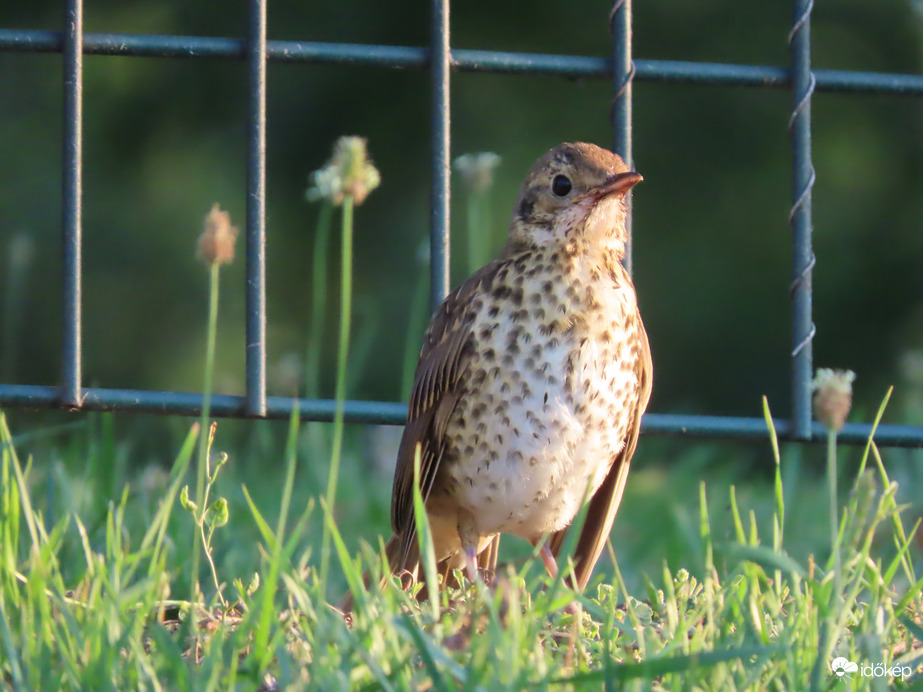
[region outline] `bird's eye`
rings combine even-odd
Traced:
[[[569,178],[563,175],[558,175],[554,177],[551,185],[551,189],[554,194],[559,197],[564,197],[572,190],[572,184]]]

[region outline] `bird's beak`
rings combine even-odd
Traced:
[[[632,171],[611,175],[603,184],[593,190],[591,194],[599,198],[607,196],[611,194],[625,194],[630,190],[638,183],[644,179],[639,173]]]

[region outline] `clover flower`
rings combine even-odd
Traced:
[[[339,138],[335,143],[332,157],[325,166],[312,173],[311,178],[312,185],[307,191],[306,196],[309,201],[327,199],[337,206],[341,205],[346,194],[351,196],[355,205],[361,205],[371,191],[378,187],[381,180],[380,173],[368,157],[366,139],[358,136],[345,136]]]
[[[815,419],[831,430],[838,432],[843,428],[851,407],[852,399],[852,383],[855,379],[855,373],[850,370],[836,370],[825,368],[821,368],[816,371],[816,375],[811,384],[813,392],[813,410]]]
[[[220,209],[219,204],[215,203],[205,218],[203,231],[198,240],[198,254],[208,265],[219,264],[217,265],[228,264],[234,260],[234,246],[239,230],[231,224],[229,213]]]
[[[453,169],[461,175],[463,181],[470,191],[476,193],[484,190],[490,187],[493,181],[493,171],[501,161],[501,156],[491,152],[484,152],[473,154],[465,154],[456,158],[453,163]]]

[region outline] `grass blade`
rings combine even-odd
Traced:
[[[738,561],[743,560],[752,562],[769,569],[777,569],[802,578],[806,577],[806,572],[801,565],[785,552],[778,552],[764,546],[735,543],[724,543],[721,550],[727,557]]]
[[[420,486],[421,462],[421,446],[417,443],[414,459],[414,475],[413,496],[414,516],[418,541],[420,548],[420,557],[424,573],[424,577],[429,593],[428,603],[430,604],[431,614],[435,621],[439,619],[439,586],[437,570],[437,565],[430,527]]]
[[[556,677],[551,680],[551,684],[578,684],[604,682],[607,678],[611,682],[624,682],[632,680],[651,680],[669,674],[680,674],[703,668],[712,667],[724,662],[747,659],[755,657],[765,658],[779,654],[789,649],[789,645],[773,644],[760,646],[748,646],[676,656],[656,656],[637,663],[624,663],[613,666],[609,665],[602,669],[565,677]]]

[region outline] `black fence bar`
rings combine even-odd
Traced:
[[[642,431],[648,435],[753,440],[766,439],[768,432],[764,419],[740,417],[664,414],[649,413],[644,416],[642,422]],[[875,431],[874,440],[878,446],[913,447],[923,446],[923,426],[880,424]],[[773,426],[779,438],[785,441],[806,441],[823,444],[827,439],[827,430],[820,423],[812,422],[809,437],[805,439],[795,435],[791,420],[773,419]],[[838,442],[857,446],[867,444],[873,425],[865,423],[847,423],[838,435]]]
[[[246,291],[246,384],[248,413],[261,417],[266,412],[266,315],[265,234],[266,212],[266,25],[267,17],[266,0],[250,0],[248,51],[249,94],[248,113],[246,235],[247,284]]]
[[[246,41],[232,38],[99,33],[85,33],[83,41],[85,54],[133,57],[214,58],[247,59]],[[611,79],[614,73],[613,59],[606,57],[577,56],[462,49],[453,49],[451,53],[451,66],[461,71],[546,75],[579,78]],[[268,40],[267,57],[270,61],[382,66],[399,69],[425,69],[429,63],[429,49],[419,47]],[[791,70],[781,67],[663,60],[635,59],[636,79],[644,80],[782,88],[791,87]],[[816,69],[814,73],[819,91],[923,95],[923,75]],[[56,31],[0,29],[0,51],[35,52],[62,52],[63,34]]]
[[[62,288],[62,373],[60,395],[62,403],[70,408],[79,406],[81,399],[81,323],[82,169],[82,29],[83,13],[82,0],[67,0],[62,48],[64,83],[63,173],[62,188],[62,233],[63,265]]]
[[[758,441],[767,439],[767,428],[763,418],[647,413],[643,419],[642,430],[644,434],[663,437],[718,438]],[[197,393],[95,388],[86,388],[80,410],[179,415],[198,417],[201,412],[202,395]],[[404,403],[350,400],[345,403],[345,419],[347,423],[366,424],[403,425],[408,411]],[[26,409],[62,408],[56,387],[28,385],[0,385],[0,405]],[[923,426],[882,424],[876,429],[875,440],[879,446],[923,447]],[[211,414],[216,417],[255,417],[248,411],[246,396],[214,395],[211,402]],[[334,400],[298,399],[299,414],[302,420],[329,422],[333,420],[335,405]],[[264,419],[287,419],[291,415],[294,399],[269,395]],[[866,443],[872,428],[869,424],[847,423],[838,438],[841,443],[856,445]],[[775,418],[772,422],[780,440],[795,441],[791,421]],[[826,442],[826,429],[816,422],[811,425],[809,442],[819,443]]]
[[[185,392],[96,388],[85,388],[80,411],[111,411],[170,415],[197,416],[201,414],[202,394]],[[215,417],[283,419],[290,417],[294,399],[283,397],[267,396],[265,415],[255,416],[249,409],[246,396],[216,394],[211,397],[211,415]],[[345,420],[349,423],[404,424],[408,408],[404,403],[349,400],[345,404]],[[27,385],[0,385],[0,405],[28,409],[62,408],[56,387]],[[329,422],[334,420],[335,400],[298,399],[301,420]]]
[[[793,238],[791,298],[792,302],[792,416],[795,437],[807,439],[810,435],[812,418],[811,403],[812,358],[815,329],[812,317],[812,272],[815,262],[812,246],[812,189],[815,177],[811,149],[811,102],[815,86],[810,63],[810,15],[814,0],[795,0],[793,4],[793,27],[789,35],[789,42],[792,55],[793,103],[789,124],[793,153],[793,204],[789,219]]]
[[[632,83],[635,69],[632,62],[631,19],[631,0],[615,0],[610,15],[610,30],[614,39],[613,62],[613,100],[612,104],[613,150],[623,158],[629,169],[633,169],[632,142]],[[627,271],[632,274],[632,258],[631,193],[625,200],[627,211],[627,228],[628,242],[626,243],[624,264]]]
[[[430,61],[432,102],[431,107],[431,203],[430,234],[431,285],[430,290],[432,309],[437,308],[449,291],[449,212],[450,190],[450,91],[449,0],[432,0]]]

